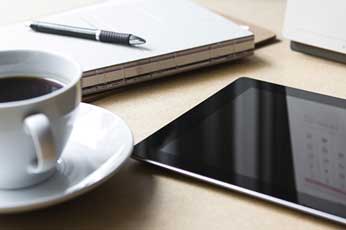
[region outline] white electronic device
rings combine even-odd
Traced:
[[[284,31],[284,36],[292,41],[291,46],[292,49],[346,63],[346,29],[345,25],[346,19],[346,0],[288,0],[287,4]]]

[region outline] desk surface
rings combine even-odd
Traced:
[[[118,173],[97,189],[73,201],[47,209],[18,215],[0,216],[0,229],[123,229],[290,229],[340,229],[344,227],[318,218],[229,191],[130,160]],[[257,50],[255,56],[244,60],[179,75],[131,87],[127,90],[98,101],[94,104],[110,110],[125,119],[133,131],[136,143],[239,77],[245,76],[344,98],[346,98],[346,69],[344,65],[293,52],[289,48],[289,42],[282,38],[281,34],[285,5],[285,0],[196,0],[201,4],[229,15],[252,22],[275,31],[282,42]],[[0,0],[2,11],[0,23],[2,25],[91,3],[98,0],[71,0],[57,1],[33,0],[29,1],[11,0]]]

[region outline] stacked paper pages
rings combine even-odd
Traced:
[[[132,47],[105,43],[89,40],[35,32],[31,30],[22,23],[1,28],[0,49],[37,49],[63,53],[77,60],[81,65],[84,72],[82,82],[84,95],[92,94],[135,83],[165,76],[193,69],[241,58],[252,54],[254,46],[254,37],[252,33],[227,19],[189,1],[183,0],[166,1],[154,0],[128,0],[124,1],[110,1],[44,18],[37,20],[82,27],[95,28],[119,32],[135,34],[146,39],[147,43],[142,46]]]

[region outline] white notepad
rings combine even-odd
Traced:
[[[147,43],[139,47],[133,47],[104,43],[76,38],[34,32],[22,23],[5,27],[0,30],[0,50],[9,49],[38,49],[63,53],[77,60],[81,65],[84,73],[82,83],[84,90],[84,94],[94,93],[138,82],[217,63],[231,60],[252,54],[254,43],[253,34],[232,22],[192,2],[185,0],[164,1],[156,0],[120,0],[110,1],[44,18],[38,20],[75,26],[88,27],[134,34],[146,39]]]

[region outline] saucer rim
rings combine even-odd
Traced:
[[[0,207],[0,214],[12,214],[25,212],[42,209],[47,207],[66,202],[86,193],[97,187],[106,181],[116,173],[124,164],[130,157],[134,147],[134,140],[132,132],[126,123],[122,118],[111,112],[101,107],[86,103],[80,103],[79,107],[80,106],[84,106],[89,107],[95,110],[99,110],[112,116],[117,120],[121,122],[121,124],[126,132],[126,134],[129,138],[129,143],[123,151],[118,155],[124,155],[117,162],[117,164],[114,164],[111,170],[101,178],[96,181],[81,188],[70,192],[62,193],[51,196],[49,196],[45,199],[40,198],[39,200],[35,200],[31,202],[27,202],[24,204],[4,206],[5,207]],[[82,180],[81,181],[85,180],[86,178],[99,170],[104,165],[112,159],[116,155],[114,155],[108,159],[93,172]],[[19,189],[24,191],[25,189]]]

